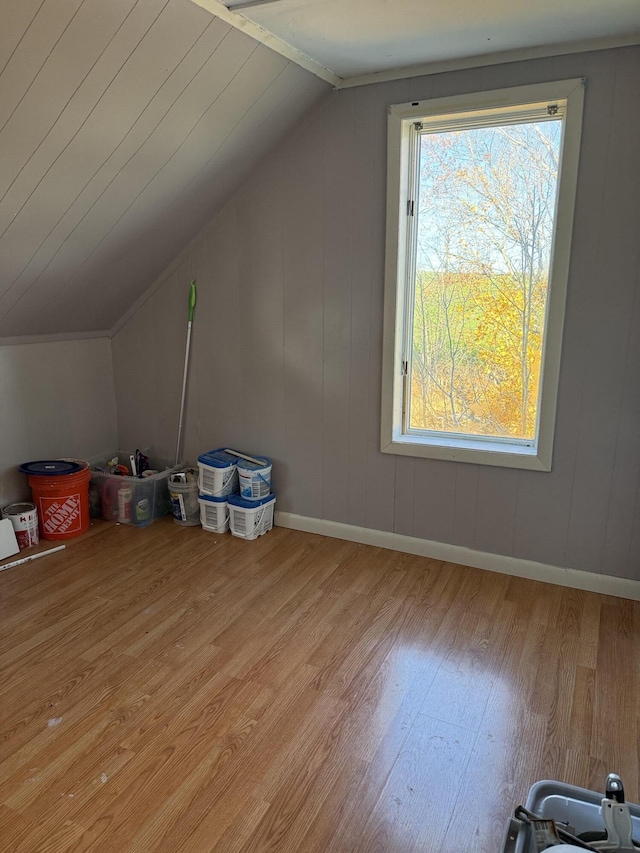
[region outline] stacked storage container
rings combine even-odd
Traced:
[[[276,496],[271,493],[271,460],[266,457],[239,458],[237,464],[240,495],[229,498],[230,525],[232,534],[240,538],[255,539],[272,528]]]
[[[239,492],[237,464],[238,458],[228,453],[222,447],[200,455],[198,459],[199,477],[199,498],[201,522],[203,529],[217,533],[225,533],[229,528],[228,496]]]
[[[269,531],[273,526],[275,497],[271,492],[271,461],[265,457],[249,457],[242,454],[235,455],[220,447],[198,457],[201,520],[203,528],[212,532],[223,533],[230,529],[232,534],[240,538],[252,540]]]

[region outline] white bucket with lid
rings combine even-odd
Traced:
[[[14,530],[18,545],[21,550],[28,547],[39,544],[38,516],[36,504],[28,502],[10,504],[2,509],[2,517],[10,519]]]
[[[238,496],[230,496],[228,500],[229,510],[229,524],[232,535],[249,540],[253,540],[272,529],[273,525],[274,511],[276,499],[274,494],[253,502]]]
[[[229,529],[229,509],[227,497],[217,497],[201,494],[199,497],[200,515],[200,519],[202,527],[209,532],[220,533],[226,533]]]
[[[260,500],[268,496],[271,492],[271,478],[272,464],[270,459],[266,457],[253,457],[257,460],[254,462],[243,459],[239,459],[237,464],[240,492],[241,497],[251,501]]]
[[[219,497],[238,493],[238,486],[237,457],[226,452],[222,447],[200,455],[198,459],[199,475],[198,482],[199,490],[201,494]]]

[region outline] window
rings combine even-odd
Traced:
[[[579,79],[389,107],[388,182],[382,432],[382,452],[550,471],[582,113],[583,81]]]

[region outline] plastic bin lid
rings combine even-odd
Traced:
[[[260,464],[257,464],[244,459],[239,458],[237,463],[238,467],[244,470],[255,471],[271,466],[271,460],[267,457],[255,456],[254,459],[262,460]]]
[[[73,474],[83,470],[83,466],[77,463],[63,460],[41,460],[24,463],[19,467],[20,472],[30,475],[51,476],[59,476]]]
[[[229,497],[228,495],[222,496],[218,496],[208,495],[200,493],[199,496],[199,500],[217,503],[226,503]]]
[[[275,501],[275,494],[271,494],[263,498],[255,500],[249,500],[238,495],[228,495],[228,503],[233,506],[249,509],[254,509],[259,506]]]
[[[227,468],[232,465],[236,465],[238,461],[238,458],[225,452],[224,448],[221,448],[212,450],[200,455],[198,458],[198,462],[212,467],[223,468]]]

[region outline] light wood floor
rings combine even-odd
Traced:
[[[318,851],[498,853],[507,817],[537,779],[552,778],[600,790],[608,770],[622,773],[629,799],[638,799],[639,606],[633,603],[278,528],[254,543],[177,526],[166,519],[143,531],[103,523],[63,552],[0,574],[0,850],[5,851],[198,851]]]

